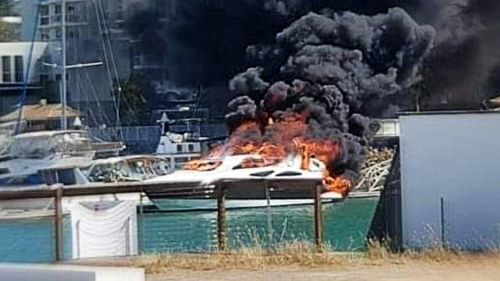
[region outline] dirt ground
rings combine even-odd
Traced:
[[[392,264],[388,265],[364,266],[359,267],[335,269],[336,268],[274,268],[261,271],[233,270],[235,271],[201,271],[181,270],[159,274],[151,274],[147,276],[147,281],[163,281],[169,280],[190,281],[194,280],[217,281],[257,281],[261,280],[278,281],[297,281],[301,280],[314,281],[393,281],[413,281],[422,280],[435,281],[439,280],[454,281],[500,280],[500,260],[496,259],[482,259],[478,261],[447,262],[442,264],[434,262],[430,263],[424,262],[407,263],[399,265]]]

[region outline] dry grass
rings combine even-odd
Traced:
[[[257,270],[282,267],[293,268],[298,268],[302,267],[309,268],[313,267],[317,268],[321,267],[336,268],[378,266],[392,264],[396,265],[418,263],[466,263],[470,261],[476,262],[481,259],[496,260],[500,266],[500,252],[476,253],[470,253],[454,251],[440,248],[431,250],[396,253],[392,252],[380,243],[371,243],[365,252],[353,253],[341,253],[332,251],[326,246],[320,253],[313,245],[306,243],[294,243],[281,246],[273,250],[264,250],[260,248],[245,248],[233,251],[207,254],[164,254],[141,256],[132,259],[122,265],[141,267],[145,268],[147,273],[160,273],[175,270],[194,270],[198,271],[213,270]]]
[[[283,246],[273,250],[265,250],[261,248],[243,248],[238,250],[208,254],[165,254],[144,256],[138,257],[135,261],[134,266],[144,267],[148,273],[157,273],[167,271],[173,269],[199,270],[254,270],[258,269],[283,266],[302,267],[330,266],[339,267],[348,265],[349,260],[346,256],[330,251],[324,251],[320,253],[311,245],[303,243],[296,243]],[[348,254],[353,257],[360,254]]]
[[[430,250],[398,252],[391,251],[383,243],[373,242],[369,243],[365,252],[336,252],[326,245],[320,252],[312,243],[295,242],[289,244],[285,244],[272,250],[266,250],[259,246],[224,252],[219,252],[204,254],[166,254],[146,255],[114,260],[105,259],[100,261],[92,260],[78,263],[106,266],[129,266],[145,268],[147,273],[153,274],[179,270],[204,271],[211,270],[258,270],[276,268],[335,268],[339,269],[394,265],[431,264],[462,264],[479,263],[483,261],[492,262],[500,266],[500,251],[494,251],[474,253],[437,248]]]

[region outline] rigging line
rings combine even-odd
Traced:
[[[108,77],[110,82],[111,86],[113,86],[113,78],[111,72],[112,72],[109,64],[109,60],[107,51],[106,46],[104,42],[104,40],[100,40],[101,42],[101,46],[103,51],[105,63],[107,70]],[[95,11],[98,25],[97,23],[100,35],[103,36],[103,32],[101,24],[101,19],[99,15],[98,8],[97,4],[96,3],[97,0],[93,0],[93,4]]]
[[[99,125],[101,123],[93,113],[94,112],[88,112],[93,114],[89,114],[89,119],[92,119],[94,123]],[[92,101],[90,95],[89,98],[88,105],[90,105]],[[80,79],[82,80],[85,78],[82,76],[80,76]],[[91,93],[92,95],[92,92]]]
[[[28,62],[26,71],[24,75],[24,80],[22,92],[20,99],[18,103],[19,111],[15,128],[14,135],[17,135],[19,132],[22,115],[23,107],[26,100],[27,94],[29,75],[31,68],[32,59],[37,31],[37,27],[39,19],[39,13],[41,2],[41,0],[38,0],[36,7],[35,21],[34,29],[32,34],[30,50],[28,58]]]
[[[85,92],[84,91],[79,78],[81,76],[79,72],[79,71],[74,70],[70,76],[69,74],[70,80],[73,76],[73,79],[76,83],[76,95],[73,93],[76,97],[75,97],[77,101],[72,105],[76,104],[77,106],[78,111],[81,111],[81,103],[82,97],[81,93]],[[73,36],[71,41],[72,49],[72,55],[75,60],[78,61],[80,60],[79,53],[79,44],[75,44],[74,36]],[[73,29],[73,34],[77,33]]]
[[[100,12],[102,19],[104,30],[104,38],[106,43],[107,43],[110,54],[111,59],[110,59],[113,69],[116,81],[116,82],[120,88],[121,87],[121,83],[119,79],[118,70],[116,65],[114,52],[113,49],[111,42],[111,35],[109,26],[104,14],[104,11],[101,0],[96,0],[98,5],[98,8]]]
[[[92,83],[90,83],[92,80],[87,72],[86,74],[85,72],[85,78],[87,79],[88,83],[89,84],[92,91],[91,92],[96,101],[96,103],[99,109],[103,120],[99,120],[102,121],[103,121],[109,124],[111,123],[106,113],[102,109],[102,105],[100,104],[99,97],[95,88]]]
[[[105,31],[105,40],[108,46],[110,54],[111,60],[110,60],[113,68],[116,81],[120,90],[117,97],[118,110],[121,110],[121,103],[124,102],[125,108],[130,114],[135,112],[126,98],[122,100],[122,91],[123,89],[116,64],[115,56],[113,48],[111,42],[111,34],[108,22],[105,18],[104,11],[101,0],[96,0],[99,6],[99,10],[101,13],[102,20]],[[121,121],[119,117],[116,120]],[[118,121],[117,127],[119,127],[119,123]],[[142,99],[145,98],[141,95]],[[122,133],[121,129],[119,133]],[[123,134],[121,137],[123,138]]]
[[[118,85],[123,90],[123,86],[120,79],[119,78],[118,69],[117,69],[115,57],[114,50],[111,43],[111,35],[110,28],[108,24],[108,21],[104,20],[104,9],[102,5],[102,1],[100,0],[96,0],[100,7],[101,14],[103,18],[104,25],[107,42],[111,56],[111,61],[115,74]],[[122,91],[120,91],[119,94],[118,104],[122,103],[123,102],[125,103],[125,107],[128,112],[134,112],[134,111],[131,106],[127,99],[122,99]],[[141,98],[144,99],[144,98],[141,94]]]
[[[99,10],[99,6],[98,5],[97,0],[93,0],[93,4],[96,15],[98,26],[99,32],[101,36],[101,44],[105,60],[105,63],[110,83],[111,88],[113,91],[115,83],[114,85],[112,70],[110,66],[110,60],[108,56],[108,53],[104,37],[105,37],[105,35],[102,27],[103,27]],[[119,114],[119,109],[117,99],[113,94],[112,96],[116,108],[116,116],[120,115]],[[116,133],[115,137],[117,138],[119,137]],[[118,123],[118,118],[117,121]]]
[[[100,14],[101,15],[104,29],[103,38],[104,42],[107,44],[110,55],[110,60],[115,77],[117,86],[118,86],[118,90],[116,102],[117,106],[116,119],[116,124],[117,130],[120,134],[123,141],[123,136],[118,128],[120,127],[120,107],[122,95],[122,87],[121,82],[119,78],[118,72],[115,60],[115,57],[110,37],[111,37],[110,30],[106,18],[104,14],[104,11],[101,0],[96,0]]]

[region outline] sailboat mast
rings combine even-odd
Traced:
[[[62,109],[61,124],[62,129],[65,130],[67,129],[66,106],[67,108],[67,83],[66,64],[67,66],[66,57],[66,0],[61,0],[61,37],[62,43],[61,41],[62,51],[62,84],[61,99],[60,97]]]

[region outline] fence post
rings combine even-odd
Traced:
[[[266,207],[267,219],[267,233],[269,241],[268,242],[270,247],[272,246],[273,238],[272,216],[271,202],[270,189],[269,183],[270,182],[266,181],[265,188],[267,208]]]
[[[55,230],[55,262],[59,262],[63,260],[63,223],[62,206],[63,186],[58,184],[55,190],[55,226],[54,224]]]
[[[226,221],[225,192],[225,188],[222,183],[218,183],[216,187],[217,193],[217,227],[218,249],[220,251],[226,251],[226,229],[227,231]]]
[[[441,244],[443,248],[446,248],[446,235],[445,231],[446,225],[445,227],[444,202],[444,198],[442,197],[440,197],[440,215],[441,233]]]
[[[314,226],[315,244],[316,246],[318,251],[322,251],[322,245],[323,239],[322,230],[323,226],[322,211],[321,192],[322,186],[319,184],[314,187],[313,191],[314,199]]]
[[[145,224],[144,219],[144,211],[143,200],[144,196],[142,191],[141,189],[140,196],[139,211],[138,228],[139,226],[138,235],[138,253],[141,254],[143,253],[145,244],[144,242],[145,238],[144,225]]]

